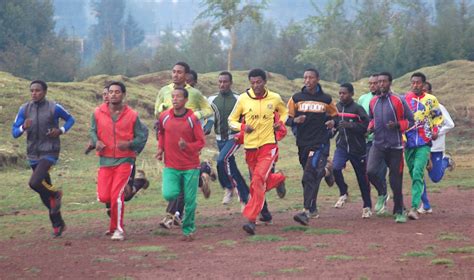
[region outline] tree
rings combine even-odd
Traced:
[[[266,69],[271,62],[276,59],[271,55],[274,49],[277,48],[277,30],[275,24],[271,21],[266,21],[256,24],[253,20],[247,19],[237,26],[236,30],[236,34],[239,39],[235,47],[233,55],[236,69],[240,69],[243,70],[258,67]]]
[[[123,40],[125,45],[125,50],[129,50],[137,46],[141,43],[142,43],[145,37],[144,34],[144,30],[140,28],[135,20],[131,14],[129,13],[125,22],[124,26],[124,30],[123,34],[124,36]]]
[[[211,34],[220,29],[223,28],[229,32],[231,41],[228,51],[227,62],[227,70],[230,71],[232,67],[233,51],[237,41],[235,30],[236,26],[247,18],[251,19],[258,23],[261,20],[262,16],[261,10],[266,6],[266,0],[255,1],[256,3],[250,3],[243,5],[241,4],[242,0],[202,0],[202,4],[206,8],[198,15],[197,19],[203,19],[207,18],[211,19],[212,24]]]
[[[71,42],[66,39],[66,36],[59,36],[54,33],[53,6],[51,0],[23,0],[21,1],[0,1],[0,70],[10,72],[15,75],[31,79],[40,79],[58,81],[69,81],[75,78],[79,63],[78,51]]]
[[[89,35],[91,47],[93,53],[101,49],[103,43],[109,41],[118,46],[122,46],[123,30],[123,21],[125,6],[125,0],[95,0],[90,3],[95,16],[97,19],[97,23],[91,26],[91,30]]]
[[[103,45],[101,51],[97,54],[93,68],[92,73],[96,75],[99,74],[104,74],[113,75],[120,74],[124,73],[124,58],[118,50],[114,47],[114,43],[110,40],[106,40]]]
[[[185,56],[179,49],[179,39],[173,32],[173,28],[170,26],[168,26],[160,37],[160,44],[157,49],[154,57],[152,61],[151,69],[154,71],[161,71],[170,69],[172,65],[181,60],[184,60]]]
[[[220,44],[220,39],[216,35],[210,34],[210,23],[199,23],[193,27],[190,35],[186,37],[183,44],[182,51],[187,57],[186,61],[188,62],[192,69],[200,73],[204,73],[218,70],[224,67],[223,53]]]

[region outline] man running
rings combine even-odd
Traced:
[[[340,86],[339,94],[340,102],[337,103],[338,115],[338,123],[337,128],[338,134],[336,140],[336,148],[333,159],[333,164],[335,181],[340,191],[340,196],[334,207],[339,208],[343,207],[348,197],[348,187],[344,180],[342,170],[345,166],[346,162],[350,161],[354,169],[359,186],[363,201],[363,205],[362,218],[369,218],[372,216],[371,207],[370,189],[366,173],[366,151],[365,136],[369,122],[369,119],[363,107],[353,101],[354,89],[351,83],[345,83]]]
[[[60,135],[65,134],[73,126],[75,121],[73,117],[59,104],[46,98],[48,86],[44,81],[36,80],[30,83],[31,100],[20,107],[12,127],[12,134],[14,138],[19,138],[25,131],[27,135],[27,157],[29,164],[33,171],[29,181],[29,187],[38,193],[43,203],[49,209],[49,216],[53,229],[53,237],[60,237],[66,228],[66,226],[60,211],[63,192],[54,185],[53,185],[49,171],[52,166],[56,164],[59,158],[60,148]],[[59,119],[66,121],[61,128],[59,125]]]
[[[95,109],[91,119],[91,126],[90,133],[92,144],[95,148],[99,157],[99,164],[97,188],[98,200],[103,203],[110,203],[110,220],[109,229],[105,235],[112,235],[111,240],[124,240],[125,236],[123,221],[125,207],[124,202],[124,190],[131,176],[136,156],[144,147],[147,141],[148,132],[146,127],[140,120],[137,113],[125,104],[124,100],[126,96],[126,88],[124,84],[120,82],[112,82],[109,86],[108,103],[104,103]]]
[[[244,147],[246,151],[246,161],[251,175],[250,194],[251,196],[243,211],[243,216],[249,221],[242,226],[244,231],[251,235],[255,234],[255,224],[257,217],[261,211],[265,200],[265,193],[271,189],[276,187],[285,181],[285,176],[281,173],[270,173],[277,156],[277,147],[275,131],[279,130],[280,122],[275,124],[274,120],[275,112],[278,112],[280,116],[280,121],[285,121],[287,117],[287,110],[279,94],[269,91],[266,87],[266,73],[260,69],[253,69],[249,72],[248,77],[251,87],[239,96],[234,108],[228,119],[231,129],[244,132]]]
[[[162,176],[162,189],[163,197],[168,201],[175,200],[182,192],[184,196],[184,208],[185,214],[182,223],[183,241],[193,241],[196,229],[195,224],[196,194],[198,186],[200,167],[199,153],[205,145],[205,139],[202,127],[199,121],[192,110],[185,107],[189,94],[187,90],[183,88],[177,88],[172,91],[172,101],[173,107],[160,115],[158,126],[158,149],[156,157],[159,161],[164,160],[165,167]]]
[[[392,77],[390,73],[386,72],[381,72],[377,78],[381,94],[374,97],[370,102],[369,116],[371,120],[369,124],[368,132],[374,132],[374,140],[368,157],[367,172],[369,179],[372,183],[382,195],[378,199],[385,202],[388,195],[386,190],[383,189],[383,179],[378,175],[380,165],[383,161],[388,166],[390,184],[394,197],[394,207],[393,211],[396,223],[405,223],[407,219],[404,212],[403,195],[402,191],[403,175],[403,141],[402,136],[405,131],[413,125],[413,115],[405,101],[398,95],[391,91]]]
[[[405,100],[414,116],[415,125],[406,131],[406,137],[407,139],[405,151],[405,158],[409,171],[410,176],[412,180],[412,198],[411,207],[408,213],[408,217],[413,220],[417,220],[419,217],[417,211],[421,204],[421,198],[424,187],[424,172],[429,159],[432,141],[438,139],[438,133],[443,121],[443,116],[439,107],[439,103],[436,97],[424,91],[423,87],[427,77],[422,72],[416,72],[411,75],[411,91],[407,92],[405,96]]]
[[[294,216],[294,220],[303,225],[309,225],[309,218],[315,218],[319,217],[317,206],[317,197],[321,180],[325,177],[332,177],[332,168],[328,169],[326,166],[329,154],[329,142],[331,135],[331,131],[336,124],[334,119],[337,117],[337,110],[330,95],[326,94],[319,83],[319,73],[316,69],[310,68],[305,70],[303,78],[304,80],[304,85],[300,92],[294,94],[288,102],[289,117],[285,124],[296,128],[296,144],[298,148],[299,161],[303,169],[303,174],[302,183],[303,187],[304,209]]]

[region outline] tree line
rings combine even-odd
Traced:
[[[134,76],[169,69],[176,61],[185,60],[198,72],[202,73],[222,70],[243,70],[258,67],[293,78],[300,77],[306,67],[315,67],[320,70],[323,79],[337,82],[357,80],[372,73],[387,70],[398,76],[415,69],[456,59],[474,60],[474,5],[468,0],[447,1],[443,0],[434,0],[434,10],[424,0],[360,0],[354,8],[341,0],[329,1],[325,7],[318,6],[317,1],[312,2],[313,15],[289,23],[279,29],[273,20],[262,18],[263,10],[269,5],[267,0],[254,1],[232,0],[201,0],[202,11],[196,18],[192,30],[178,32],[170,25],[160,34],[158,47],[153,48],[143,45],[145,34],[133,16],[126,12],[125,0],[91,0],[91,6],[97,19],[85,40],[78,40],[65,32],[54,33],[54,13],[52,0],[23,0],[19,1],[0,1],[0,70],[30,79],[37,78],[53,81],[67,81],[80,80],[92,75],[101,74]]]

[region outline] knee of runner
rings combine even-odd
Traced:
[[[110,203],[110,196],[102,194],[98,194],[98,197],[97,198],[100,202],[105,203]]]
[[[42,184],[42,180],[38,180],[30,179],[29,184],[30,188],[34,190],[40,190],[43,185]]]

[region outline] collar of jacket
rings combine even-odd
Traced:
[[[246,92],[249,97],[256,100],[263,99],[267,97],[268,95],[268,90],[265,86],[265,94],[264,92],[263,96],[259,97],[256,96],[252,88],[247,89]]]
[[[420,96],[416,95],[416,93],[412,91],[408,91],[410,92],[407,92],[407,94],[410,98],[414,98],[419,99],[423,98],[426,94],[423,90]]]
[[[324,93],[321,85],[318,83],[316,87],[316,94],[320,94]],[[301,90],[302,93],[311,94],[312,94],[307,88],[306,86],[303,86]]]

